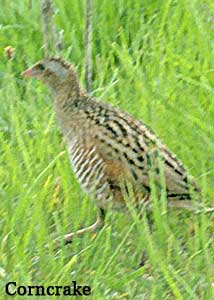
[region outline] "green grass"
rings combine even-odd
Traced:
[[[154,230],[150,234],[146,219],[139,220],[134,210],[126,215],[110,211],[107,216],[106,225],[96,236],[89,234],[76,240],[69,246],[54,247],[53,238],[61,236],[67,232],[92,223],[96,214],[93,199],[88,199],[81,190],[71,170],[65,146],[53,112],[50,95],[45,87],[34,81],[23,81],[20,72],[43,56],[39,1],[34,1],[31,10],[27,0],[8,1],[0,0],[0,47],[1,51],[0,72],[0,162],[0,284],[1,288],[0,299],[7,300],[11,297],[4,295],[4,284],[12,280],[22,285],[69,285],[73,279],[84,285],[90,285],[93,290],[92,295],[84,299],[127,299],[134,300],[189,299],[214,300],[214,215],[196,215],[172,211],[166,215],[157,207],[154,212]],[[214,5],[212,0],[150,1],[128,0],[94,0],[93,33],[93,83],[94,95],[127,111],[151,127],[185,164],[202,187],[204,204],[214,206],[214,65]],[[77,65],[81,80],[84,85],[84,1],[66,0],[54,0],[58,12],[55,18],[57,28],[64,31],[62,56]],[[9,62],[3,54],[3,48],[9,45],[16,47],[16,57]],[[145,267],[136,270],[143,248],[148,257]],[[14,299],[33,299],[37,297],[19,297]]]

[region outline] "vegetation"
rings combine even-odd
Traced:
[[[84,299],[128,299],[133,300],[152,299],[197,299],[210,300],[214,298],[214,214],[194,214],[173,210],[166,214],[163,205],[155,206],[153,232],[149,231],[146,216],[141,221],[132,209],[128,214],[109,211],[105,227],[94,235],[88,234],[81,238],[76,238],[71,245],[65,246],[62,241],[58,248],[52,240],[57,237],[91,223],[95,220],[96,212],[93,201],[82,192],[71,170],[65,145],[54,116],[50,94],[46,88],[34,80],[24,81],[19,73],[43,56],[41,22],[39,1],[8,1],[0,0],[0,47],[1,51],[0,72],[0,157],[0,246],[0,299],[10,299],[3,293],[6,282],[15,281],[21,285],[70,285],[73,279],[79,284],[92,286],[92,295]],[[208,206],[214,206],[214,103],[213,99],[214,87],[214,4],[212,0],[150,1],[128,0],[94,0],[93,30],[93,95],[127,111],[150,126],[184,163],[200,184],[203,192],[203,202]],[[54,0],[57,11],[55,18],[57,28],[64,32],[62,56],[76,65],[83,85],[85,56],[84,41],[84,0]],[[4,48],[9,45],[17,49],[13,60],[4,55]],[[146,252],[147,259],[144,267],[137,269],[143,248]],[[17,296],[13,299],[34,299],[34,296],[24,297]],[[152,200],[157,204],[155,195]],[[165,199],[158,199],[162,204]],[[65,299],[65,297],[50,298]]]

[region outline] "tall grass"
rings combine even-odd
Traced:
[[[81,238],[74,239],[72,245],[66,246],[62,243],[57,249],[52,239],[94,222],[96,212],[93,201],[83,194],[71,170],[65,146],[53,113],[51,98],[46,88],[34,81],[23,82],[19,72],[43,56],[39,1],[33,1],[31,10],[27,0],[8,1],[0,0],[0,46],[1,50],[0,73],[0,123],[1,129],[0,200],[0,271],[1,299],[10,299],[4,293],[4,284],[12,280],[22,285],[69,285],[73,279],[84,285],[90,285],[94,291],[87,299],[128,299],[132,300],[151,299],[198,299],[209,300],[214,299],[214,215],[196,215],[174,211],[166,215],[156,207],[153,215],[154,221],[153,231],[150,232],[147,217],[139,219],[134,211],[126,214],[108,211],[105,228],[95,235],[88,234]],[[214,5],[212,0],[199,1],[193,0],[170,1],[108,0],[94,0],[93,33],[93,95],[127,111],[150,126],[181,159],[196,178],[203,191],[203,198],[206,205],[214,206],[214,103],[213,99],[214,89]],[[57,11],[55,21],[58,29],[64,31],[63,57],[76,64],[83,86],[84,72],[84,1],[66,0],[55,0]],[[9,45],[16,48],[16,57],[9,62],[3,54],[3,48]],[[146,265],[137,269],[143,248],[147,255]]]

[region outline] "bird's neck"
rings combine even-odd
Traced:
[[[67,141],[67,139],[71,139],[74,133],[76,126],[76,119],[78,116],[77,109],[75,106],[75,100],[84,101],[85,95],[84,91],[78,86],[79,87],[71,85],[66,86],[62,86],[54,92],[54,108],[57,119],[63,133]]]
[[[84,91],[83,91],[78,83],[79,82],[74,81],[73,79],[62,84],[60,84],[56,87],[54,87],[53,91],[54,95],[55,103],[56,108],[60,110],[64,108],[67,104],[75,100],[80,98],[83,94],[84,96]]]

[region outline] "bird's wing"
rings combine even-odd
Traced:
[[[99,108],[92,118],[97,128],[94,131],[95,138],[98,142],[99,150],[106,159],[120,160],[129,170],[133,178],[137,182],[141,182],[145,189],[149,189],[151,180],[150,173],[151,170],[155,170],[155,174],[156,182],[160,182],[161,171],[160,168],[160,160],[162,163],[163,171],[167,193],[169,197],[190,198],[189,185],[191,184],[197,193],[199,189],[193,180],[189,177],[183,165],[171,151],[158,139],[154,133],[141,122],[135,119],[128,114],[120,111],[108,105],[99,102]]]

